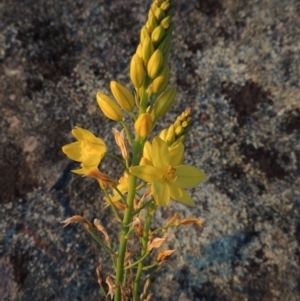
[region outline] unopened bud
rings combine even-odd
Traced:
[[[167,11],[169,9],[170,5],[170,3],[166,1],[162,3],[160,7],[163,11]]]
[[[156,77],[163,63],[163,55],[161,50],[159,49],[157,49],[151,56],[147,65],[147,72],[150,78],[153,79]]]
[[[172,105],[175,99],[176,93],[176,87],[170,87],[170,88],[160,95],[156,101],[154,107],[154,115],[158,118],[162,117],[163,116],[168,112]]]
[[[150,10],[153,14],[153,16],[156,10],[159,6],[154,2],[153,2],[150,8]]]
[[[154,52],[154,46],[150,38],[151,37],[147,37],[143,42],[142,47],[142,59],[143,59],[145,63],[147,63]]]
[[[147,29],[148,27],[148,32],[151,33],[152,33],[154,29],[158,26],[157,22],[154,16],[152,15],[151,14],[148,18],[147,22],[146,23]]]
[[[148,113],[144,113],[139,116],[134,125],[135,131],[143,138],[147,137],[151,131],[152,129],[152,119],[150,114]]]
[[[165,13],[162,9],[158,7],[154,12],[154,15],[158,23],[160,23],[161,20],[165,17]]]
[[[175,134],[174,127],[175,126],[171,125],[168,130],[168,132],[165,140],[169,146],[170,145],[173,144],[175,140]]]
[[[141,59],[142,57],[142,46],[140,43],[137,48],[136,53]]]
[[[157,95],[161,94],[166,88],[169,82],[170,74],[169,68],[168,65],[165,65],[154,80],[153,79],[152,86],[152,93],[156,94]]]
[[[111,98],[104,94],[100,92],[98,92],[96,96],[98,104],[103,113],[106,117],[115,121],[121,121],[123,117],[123,115],[121,109]]]
[[[189,125],[187,121],[183,121],[182,126],[184,128],[185,128]]]
[[[180,126],[176,128],[175,131],[176,136],[179,136],[183,134],[184,132],[184,130],[182,126]]]
[[[157,27],[153,30],[153,31],[151,35],[151,39],[154,44],[155,45],[156,45],[161,41],[165,34],[165,30],[164,27],[160,26],[159,26]]]
[[[167,29],[171,23],[171,16],[167,16],[161,21],[160,25],[164,28]]]
[[[144,25],[141,30],[140,37],[140,42],[143,43],[143,41],[146,39],[144,38],[150,37],[149,31],[148,30],[146,26]]]
[[[115,81],[111,81],[110,86],[112,93],[119,104],[123,109],[129,112],[130,112],[133,110],[135,103],[134,97],[128,88],[127,88],[121,84]]]
[[[145,70],[144,68],[142,59],[136,54],[134,54],[131,61],[130,68],[130,77],[133,84],[136,88],[138,88],[142,86],[144,82],[146,74],[145,75]]]

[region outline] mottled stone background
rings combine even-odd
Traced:
[[[178,87],[177,103],[158,128],[169,125],[185,107],[192,107],[194,120],[186,151],[186,161],[204,170],[208,176],[206,182],[191,192],[197,204],[196,208],[187,208],[176,203],[159,211],[156,216],[156,224],[162,224],[178,210],[183,218],[192,215],[206,220],[203,230],[193,226],[171,231],[168,246],[178,250],[172,257],[172,267],[164,267],[152,290],[155,294],[152,300],[267,300],[300,301],[300,295],[300,187],[300,2],[296,0],[178,0],[175,31],[170,59],[172,73],[170,81]],[[69,170],[75,167],[61,152],[61,146],[72,141],[70,131],[75,125],[85,127],[106,140],[110,150],[116,150],[111,134],[114,124],[103,117],[94,99],[98,90],[108,93],[110,79],[129,84],[128,65],[137,45],[139,32],[146,16],[151,1],[133,0],[124,1],[116,0],[1,0],[0,5],[0,195],[1,201],[0,300],[47,301],[100,300],[95,269],[102,258],[106,275],[110,272],[110,264],[106,254],[93,243],[81,226],[75,225],[63,229],[59,222],[73,214],[81,214],[91,220],[97,217],[106,225],[110,234],[116,237],[120,230],[112,223],[110,210],[103,208],[103,197],[96,182],[71,175]],[[101,166],[111,174],[120,175],[119,167],[107,159]]]

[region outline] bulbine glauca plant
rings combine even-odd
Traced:
[[[102,295],[105,300],[151,300],[150,287],[155,275],[166,263],[168,258],[176,250],[164,250],[163,245],[168,238],[168,228],[191,224],[202,226],[202,221],[192,217],[181,219],[178,213],[167,221],[165,225],[154,230],[155,225],[151,225],[152,217],[160,207],[170,205],[171,199],[193,207],[195,203],[185,189],[193,188],[204,180],[205,176],[204,172],[190,165],[184,165],[184,143],[191,124],[191,110],[187,109],[167,128],[157,136],[149,137],[159,119],[166,115],[171,108],[176,95],[176,87],[168,87],[170,73],[168,63],[171,36],[174,26],[172,19],[175,13],[174,0],[155,0],[151,6],[147,20],[140,33],[140,42],[130,62],[130,78],[134,88],[131,90],[116,81],[111,81],[110,86],[113,98],[100,92],[96,96],[99,107],[106,117],[120,124],[124,130],[120,132],[113,128],[113,135],[116,143],[120,149],[122,155],[115,155],[108,152],[105,142],[86,129],[77,127],[71,131],[77,141],[63,146],[62,150],[71,159],[80,163],[80,168],[72,171],[78,174],[96,179],[104,193],[104,205],[110,206],[116,219],[121,225],[118,249],[113,250],[108,232],[97,218],[92,223],[82,216],[77,215],[69,218],[63,222],[66,226],[74,222],[79,222],[104,250],[110,254],[115,275],[109,275],[103,280],[100,266],[96,270]],[[100,162],[106,157],[114,158],[124,169],[124,174],[119,181],[102,172]],[[123,113],[130,114],[134,122],[133,130],[123,121]],[[139,242],[139,252],[133,253],[128,246],[130,239]]]

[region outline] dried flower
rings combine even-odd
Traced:
[[[158,255],[156,260],[159,262],[164,260],[169,256],[175,252],[177,250],[161,250]]]
[[[99,220],[100,219],[94,219],[94,225],[99,232],[103,233],[104,237],[105,237],[105,241],[108,243],[110,242],[110,238],[109,238],[108,234],[105,229],[101,224]]]
[[[150,244],[148,245],[147,250],[149,252],[154,248],[158,248],[167,240],[168,236],[166,234],[164,237],[160,238],[154,238]]]
[[[63,223],[64,223],[64,227],[65,227],[72,223],[81,223],[88,232],[92,231],[93,227],[91,223],[85,218],[81,216],[77,215],[75,215],[63,221],[60,222]]]

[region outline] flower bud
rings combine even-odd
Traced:
[[[135,103],[134,97],[128,88],[127,88],[121,84],[115,81],[111,81],[110,86],[112,93],[119,104],[123,109],[129,112],[130,112],[133,110]]]
[[[148,18],[147,22],[146,23],[147,29],[148,27],[148,32],[151,33],[152,33],[154,29],[158,26],[157,22],[154,16],[152,15],[151,14]]]
[[[165,13],[162,9],[158,7],[154,12],[154,15],[158,23],[160,23],[161,20],[165,17]]]
[[[140,42],[143,43],[144,39],[148,37],[150,37],[149,32],[146,26],[143,26],[141,30],[140,37]]]
[[[167,16],[161,21],[160,25],[164,28],[167,29],[171,23],[171,16]]]
[[[165,34],[165,30],[164,27],[160,26],[159,26],[155,28],[151,35],[151,39],[154,44],[155,45],[159,43],[161,41]]]
[[[168,131],[165,141],[169,146],[173,144],[175,141],[176,136],[175,138],[175,136],[174,125],[171,125],[168,130]]]
[[[145,63],[147,63],[154,52],[154,46],[150,38],[151,37],[147,37],[143,42],[142,47],[142,58]]]
[[[160,7],[163,11],[167,11],[169,9],[170,5],[170,2],[169,4],[166,0],[166,2],[163,2]]]
[[[163,61],[163,55],[161,50],[159,49],[157,49],[151,56],[147,65],[147,70],[148,74],[151,79],[154,79],[158,73],[162,65]]]
[[[130,77],[133,84],[136,88],[138,88],[142,86],[144,82],[146,74],[145,75],[145,70],[144,68],[142,59],[136,54],[134,54],[131,61],[130,68]]]
[[[182,126],[177,126],[179,127],[175,128],[175,132],[176,136],[179,136],[183,134],[184,132],[184,130]]]
[[[168,84],[169,83],[170,73],[168,65],[165,65],[155,79],[153,80],[152,85],[152,93],[156,94],[157,95],[161,94],[164,91]]]
[[[114,120],[115,121],[121,121],[123,117],[123,115],[121,109],[111,98],[104,94],[100,92],[98,92],[96,96],[98,104],[104,115],[110,119]]]
[[[150,114],[148,113],[144,113],[139,116],[134,125],[135,131],[143,138],[144,138],[148,136],[152,129],[152,119]]]
[[[150,10],[153,14],[154,14],[154,13],[159,6],[154,2],[151,4]]]
[[[142,46],[140,43],[137,48],[136,53],[141,59],[142,57]]]
[[[159,96],[155,103],[154,108],[154,113],[155,117],[159,118],[163,116],[168,112],[172,105],[174,101],[176,94],[176,87],[171,87],[164,92],[164,93]]]

